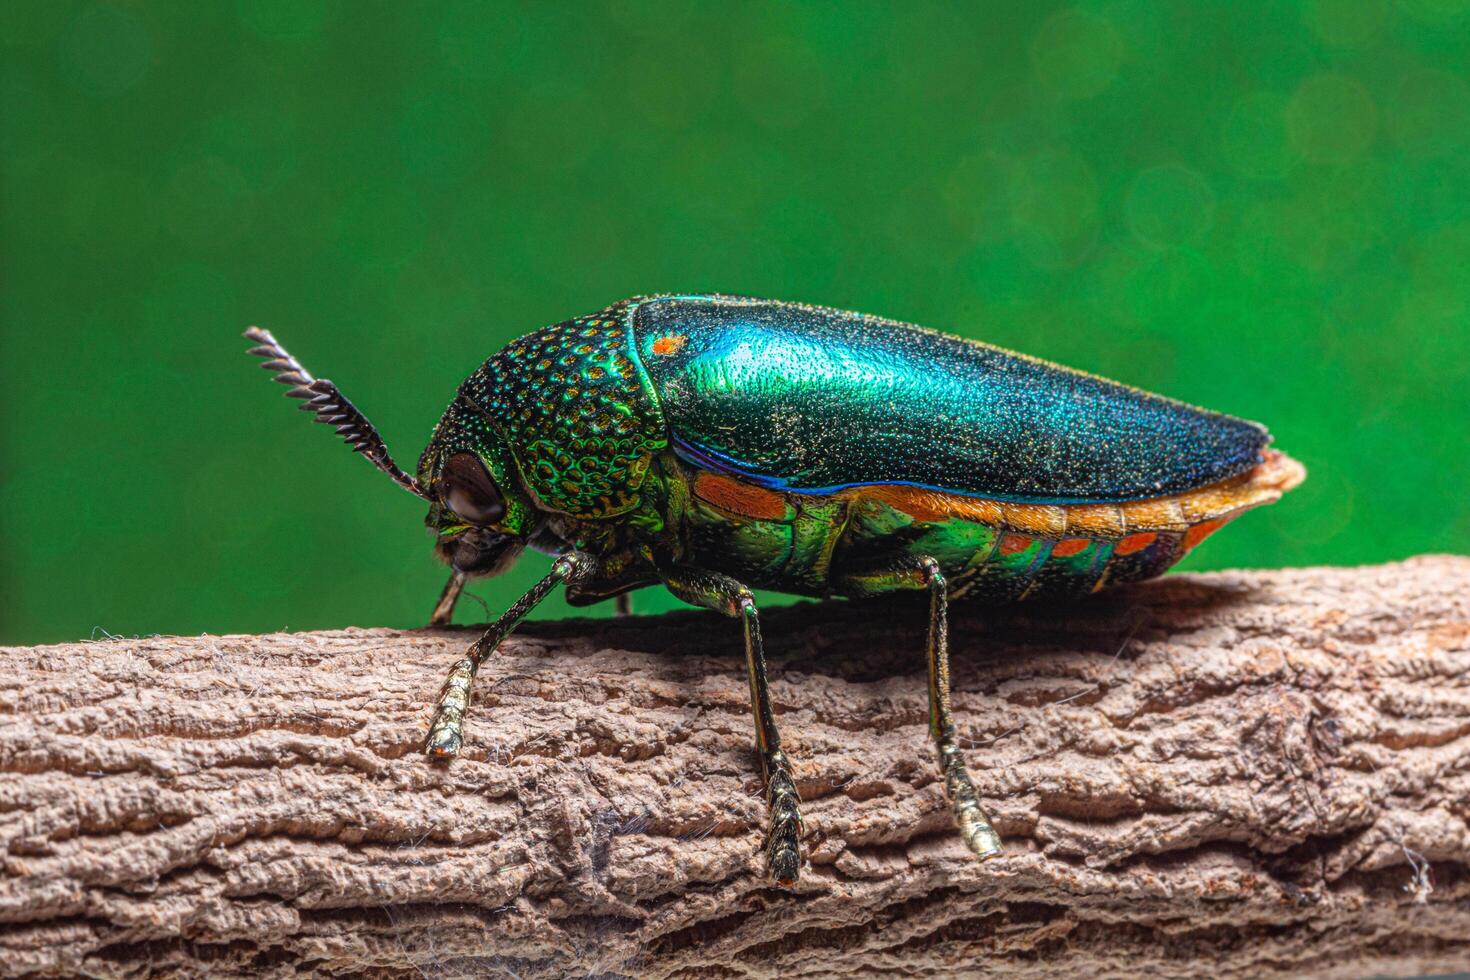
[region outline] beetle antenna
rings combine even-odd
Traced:
[[[288,386],[287,397],[304,400],[301,410],[314,412],[316,422],[334,426],[338,435],[354,450],[361,454],[406,490],[428,500],[429,495],[415,477],[404,472],[392,459],[377,429],[340,391],[331,380],[314,378],[267,330],[252,325],[243,335],[256,344],[248,353],[265,359],[261,367],[276,372],[274,380]]]

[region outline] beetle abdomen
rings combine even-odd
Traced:
[[[1080,594],[1161,574],[1210,534],[1246,510],[1272,502],[1303,479],[1303,467],[1280,452],[1268,451],[1262,465],[1199,490],[1136,502],[1096,505],[1029,505],[892,485],[857,486],[827,496],[773,491],[726,475],[695,469],[688,476],[691,500],[689,545],[695,561],[766,588],[811,595],[866,595],[869,572],[893,567],[922,554],[936,559],[949,579],[954,597],[972,596],[994,602]]]
[[[929,554],[941,561],[956,596],[972,595],[994,601],[1081,594],[1161,574],[1221,526],[1250,509],[1271,503],[1304,479],[1304,467],[1282,453],[1268,450],[1262,463],[1247,472],[1206,487],[1176,495],[1120,504],[1086,505],[1032,505],[1001,502],[892,486],[857,488],[842,493],[851,503],[846,529],[833,560],[833,582],[840,592],[844,574],[891,562],[903,554]],[[989,538],[975,541],[975,527],[989,530]]]
[[[1039,360],[897,322],[808,306],[731,297],[657,297],[629,303],[639,356],[652,381],[677,450],[697,466],[728,472],[761,486],[795,493],[828,494],[856,486],[903,484],[1009,502],[1063,504],[1133,501],[1190,491],[1239,474],[1258,464],[1269,437],[1260,425],[1193,407]]]

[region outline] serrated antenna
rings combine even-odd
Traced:
[[[316,422],[333,426],[340,437],[355,451],[361,454],[406,490],[427,500],[429,496],[416,479],[397,466],[376,428],[340,391],[331,380],[314,378],[267,330],[252,325],[243,335],[255,344],[248,353],[265,359],[262,367],[275,373],[275,381],[288,386],[287,397],[303,400],[302,410],[314,413]]]

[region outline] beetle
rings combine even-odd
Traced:
[[[330,381],[313,378],[265,329],[245,332],[288,393],[401,486],[426,500],[437,553],[453,570],[430,621],[445,625],[468,578],[500,574],[528,548],[554,556],[550,572],[495,621],[451,669],[437,704],[424,751],[443,760],[458,754],[476,670],[523,618],[560,583],[572,605],[588,604],[660,583],[679,599],[740,619],[769,819],[764,848],[769,875],[783,887],[798,880],[801,827],[797,791],[772,710],[754,587],[813,597],[855,599],[912,589],[928,596],[929,729],[957,825],[970,851],[984,859],[1001,849],[960,755],[950,701],[947,611],[950,599],[996,603],[1079,596],[1161,574],[1214,530],[1250,508],[1275,501],[1305,477],[1303,466],[1269,446],[1266,428],[1023,355],[901,322],[809,305],[707,293],[637,297],[524,335],[488,359],[464,381],[434,430],[413,476],[398,468],[376,430]]]

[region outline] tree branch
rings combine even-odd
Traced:
[[[953,607],[958,721],[978,789],[1007,844],[1001,858],[975,863],[954,832],[927,734],[921,599],[771,609],[764,618],[779,723],[804,799],[806,868],[795,895],[765,881],[759,851],[764,821],[737,624],[707,613],[527,625],[479,675],[462,758],[438,765],[419,753],[442,675],[474,635],[469,631],[354,630],[265,636],[130,639],[0,651],[0,970],[92,975],[337,973],[552,976],[606,972],[657,977],[967,974],[1003,968],[1022,976],[1317,974],[1335,976],[1445,972],[1470,965],[1470,558],[1429,557],[1382,567],[1181,575],[1066,609]]]

